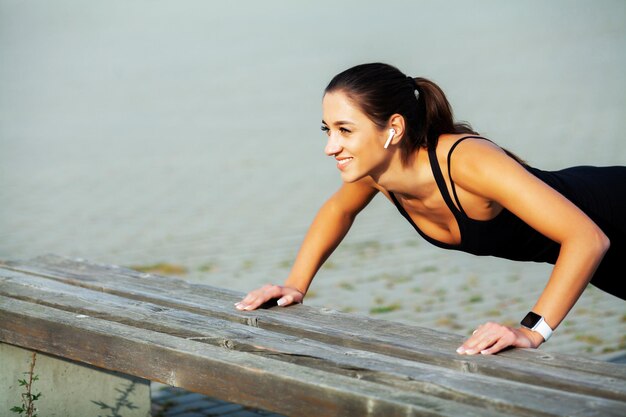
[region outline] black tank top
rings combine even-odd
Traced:
[[[554,172],[544,171],[528,166],[524,166],[528,171],[562,194],[585,212],[607,235],[611,241],[611,246],[591,282],[606,291],[626,299],[626,291],[619,281],[624,281],[624,272],[617,278],[617,254],[626,255],[626,166],[600,167],[582,166],[569,168]],[[459,202],[454,183],[450,177],[451,155],[458,144],[469,138],[488,139],[478,136],[467,136],[459,139],[451,148],[448,154],[448,175],[457,206],[453,202],[439,165],[435,149],[429,149],[428,154],[433,174],[442,197],[458,223],[461,239],[458,245],[437,241],[418,228],[404,208],[400,205],[394,194],[390,192],[392,200],[400,212],[423,238],[438,247],[466,252],[481,256],[492,256],[519,261],[545,262],[555,264],[561,246],[538,232],[505,208],[491,220],[476,220],[467,216]]]

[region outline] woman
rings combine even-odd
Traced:
[[[617,269],[618,256],[626,254],[626,167],[576,167],[556,172],[545,172],[528,166],[517,157],[474,132],[467,124],[454,124],[450,106],[440,88],[426,79],[408,77],[392,66],[376,63],[356,66],[335,76],[324,92],[322,129],[328,136],[325,153],[335,158],[344,184],[320,209],[304,240],[288,278],[283,286],[267,285],[248,294],[235,308],[251,311],[274,297],[283,306],[302,301],[316,272],[345,236],[357,215],[379,192],[385,195],[424,238],[439,247],[464,251],[478,255],[490,255],[516,260],[553,263],[554,267],[543,292],[518,329],[490,322],[479,326],[457,351],[461,354],[493,354],[507,347],[537,347],[547,340],[578,299],[589,282],[624,300],[626,293],[619,281],[624,274]]]

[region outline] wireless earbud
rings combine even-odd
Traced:
[[[384,146],[385,149],[387,149],[392,139],[396,132],[395,133],[395,129],[391,128],[393,129],[390,129],[390,134]]]

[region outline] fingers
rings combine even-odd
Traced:
[[[284,291],[289,293],[278,300],[277,304],[280,306],[287,306],[296,303],[302,303],[304,298],[304,294],[299,290],[294,288],[288,287],[284,287]]]
[[[487,323],[480,326],[473,332],[471,337],[467,340],[457,349],[457,353],[471,355],[479,353],[484,354],[494,354],[509,346],[515,345],[517,337],[513,329],[496,323]]]
[[[280,296],[280,286],[268,284],[247,294],[241,301],[235,304],[235,307],[239,310],[253,310],[259,307],[259,306],[273,298]]]
[[[294,296],[288,295],[286,296],[284,296],[277,301],[277,304],[280,306],[286,306],[292,304],[294,300],[293,297]]]
[[[254,310],[266,302],[272,299],[279,298],[278,303],[279,306],[286,306],[294,303],[295,302],[301,302],[303,298],[303,294],[297,290],[292,288],[269,284],[247,294],[240,302],[234,304],[238,310]]]
[[[511,345],[503,338],[501,338],[494,344],[489,348],[481,350],[480,353],[484,355],[487,355],[494,354]]]

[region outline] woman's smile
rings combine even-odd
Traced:
[[[342,171],[346,169],[346,168],[353,159],[353,157],[336,157],[337,163],[337,168]]]

